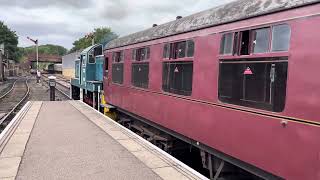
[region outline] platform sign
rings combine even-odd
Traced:
[[[245,71],[242,73],[245,75],[253,75],[253,73],[251,69],[249,68],[251,67],[247,67]]]

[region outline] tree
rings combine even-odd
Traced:
[[[39,54],[51,55],[55,55],[62,56],[66,54],[67,53],[67,49],[63,47],[58,45],[47,44],[45,45],[40,45],[38,48]],[[35,54],[35,46],[32,46],[28,47],[24,47],[26,48],[19,47],[18,54],[18,56],[21,58],[18,60],[22,61],[26,60],[26,57],[30,54]]]
[[[47,44],[45,45],[40,45],[38,48],[39,54],[56,55],[62,56],[66,54],[67,53],[67,49],[63,47],[58,45]],[[33,53],[35,52],[35,48],[34,46],[30,46],[30,47],[23,48],[24,53],[27,54]]]
[[[1,20],[0,23],[0,44],[4,43],[5,47],[6,56],[10,59],[12,59],[16,61],[19,59],[19,54],[17,44],[18,46],[18,36],[17,36],[15,31],[10,30]]]
[[[94,38],[95,43],[100,43],[105,45],[106,44],[112,40],[117,38],[119,36],[113,32],[112,31],[111,29],[106,27],[101,27],[103,28],[97,28],[90,34],[92,34],[92,37],[91,37],[87,37],[87,36],[81,38],[77,40],[73,43],[73,48],[69,51],[72,52],[73,52],[84,49],[92,45],[92,39],[93,36]]]

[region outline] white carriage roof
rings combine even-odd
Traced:
[[[107,44],[105,48],[110,49],[129,45],[148,41],[165,37],[200,29],[219,25],[249,18],[262,15],[276,12],[320,2],[320,0],[239,0],[220,6],[204,11],[173,21],[142,31],[129,35],[116,39]]]
[[[87,54],[90,50],[101,45],[102,44],[96,44],[91,46],[90,46],[81,51],[82,56],[83,55]]]

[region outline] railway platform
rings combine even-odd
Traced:
[[[206,179],[206,178],[145,140],[80,101],[67,101],[53,102],[29,101],[14,118],[0,136],[0,179],[113,179],[135,179],[139,180],[164,179]]]

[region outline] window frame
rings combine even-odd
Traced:
[[[132,52],[132,54],[131,58],[133,62],[142,62],[149,61],[151,58],[151,50],[150,46],[143,46],[145,47],[141,47],[132,49],[131,54]],[[140,54],[142,50],[145,50],[146,56],[145,54],[145,59],[142,59],[141,56],[138,55]],[[141,58],[136,58],[139,56]]]
[[[76,60],[75,63],[75,79],[80,79],[81,67],[81,63],[80,59],[78,60]]]
[[[290,24],[284,23],[280,23],[282,24],[275,24],[271,26],[271,37],[270,48],[270,52],[273,53],[278,53],[289,52],[291,47],[292,32],[292,28],[291,28]],[[289,36],[288,49],[289,50],[274,51],[273,48],[273,37],[274,39],[273,35],[274,37],[273,30],[274,32],[274,27],[278,26],[282,26],[283,25],[287,25],[285,26],[289,27],[290,32]]]
[[[117,51],[111,52],[112,61],[111,65],[111,80],[112,84],[121,85],[125,84],[124,83],[125,77],[125,50],[121,50]],[[122,64],[123,68],[122,69],[122,83],[114,82],[113,69],[114,71],[114,65],[120,65],[118,64]],[[120,61],[114,61],[116,60],[115,55],[117,52],[119,55],[119,57]],[[109,72],[110,70],[110,69],[108,70]]]
[[[252,41],[251,45],[252,43],[251,53],[252,55],[259,54],[264,54],[272,52],[271,49],[272,40],[273,40],[272,36],[273,26],[267,26],[269,27],[264,27],[258,28],[251,30]],[[268,48],[266,52],[261,52],[255,53],[254,50],[255,46],[256,48],[256,44],[254,44],[254,33],[252,33],[258,30],[262,30],[260,29],[268,29],[269,33],[268,36],[269,40],[268,38],[269,42],[268,40]]]
[[[131,65],[131,87],[141,89],[149,89],[150,85],[150,63],[147,61],[139,61],[137,62],[133,62]],[[134,74],[133,67],[136,65],[141,65],[143,64],[148,66],[148,71],[147,78],[148,80],[147,85],[146,87],[142,87],[134,85],[133,78],[133,72]]]
[[[196,43],[194,39],[193,38],[189,38],[189,39],[178,40],[170,42],[163,43],[162,50],[162,57],[163,61],[191,61],[194,59],[196,51]],[[185,48],[185,56],[183,57],[176,57],[175,48],[177,43],[181,43],[184,42],[186,43]],[[193,43],[193,55],[192,57],[188,57],[189,43],[187,42],[192,41]],[[165,46],[167,46],[167,51],[166,55],[167,57],[163,56],[165,55]]]
[[[88,59],[88,64],[96,64],[96,59],[94,55],[94,48],[93,48],[87,53]],[[94,62],[92,62],[94,63],[90,62],[90,56],[91,54],[94,60]],[[92,55],[91,53],[92,51]]]
[[[239,59],[234,59],[231,61],[224,59],[219,59],[218,74],[217,99],[219,103],[242,107],[245,108],[252,108],[254,109],[266,111],[274,113],[281,113],[285,111],[287,102],[288,92],[289,65],[289,57],[287,56],[283,56],[279,57],[260,57],[254,58],[257,60],[253,60],[251,59],[246,57]],[[283,101],[283,106],[280,111],[274,110],[276,101],[274,98],[275,96],[275,91],[280,89],[275,89],[276,83],[275,81],[272,82],[273,88],[268,92],[270,93],[272,92],[272,98],[271,95],[269,97],[270,103],[272,99],[272,104],[269,105],[269,107],[262,108],[261,106],[266,105],[268,105],[267,104],[263,102],[255,101],[248,99],[239,98],[239,102],[241,101],[241,103],[237,103],[231,101],[233,100],[222,100],[227,97],[226,96],[222,97],[220,93],[220,88],[222,88],[221,83],[221,74],[221,65],[226,64],[263,64],[263,63],[267,64],[271,64],[271,68],[273,64],[281,64],[285,63],[287,68],[286,67],[286,72],[285,87],[283,91],[285,94]],[[244,88],[243,85],[247,85],[245,84],[247,83],[241,82],[242,84],[242,88]],[[247,95],[241,94],[245,97]],[[243,93],[245,92],[240,91]]]
[[[192,97],[194,88],[193,89],[194,81],[194,61],[187,60],[185,61],[163,61],[162,64],[162,72],[161,85],[161,89],[162,93],[175,95],[176,96],[188,97]],[[164,88],[164,65],[166,64],[170,66],[172,64],[191,64],[192,66],[192,71],[191,86],[191,90],[189,95],[184,95],[172,92],[169,90],[170,91],[166,91]],[[170,87],[170,74],[168,78],[169,89]],[[170,73],[168,70],[168,74]]]
[[[112,52],[112,63],[124,63],[125,59],[125,51],[123,50],[119,50],[121,51],[116,51]],[[116,57],[115,54],[119,54],[119,57],[120,61],[116,61]]]
[[[235,33],[237,32],[226,32],[228,33],[223,33],[221,37],[220,44],[219,54],[222,56],[229,56],[234,54],[234,47],[235,43],[234,45],[235,37]],[[231,34],[232,38],[231,47],[231,53],[227,54],[224,53],[225,49],[223,47],[223,54],[222,51],[222,42],[225,36],[229,34]]]
[[[258,26],[250,28],[228,31],[220,33],[221,34],[219,50],[218,55],[221,58],[228,59],[241,58],[245,57],[247,58],[253,56],[251,57],[262,56],[269,56],[272,54],[289,54],[291,45],[292,31],[291,25],[288,23],[276,23],[278,24],[273,24],[261,26]],[[290,33],[288,45],[288,50],[282,51],[274,51],[272,50],[273,38],[273,31],[275,26],[279,26],[281,25],[285,25],[289,27]],[[267,52],[259,53],[254,53],[254,43],[253,45],[254,39],[254,34],[253,32],[260,29],[264,29],[265,28],[269,28],[269,45],[268,50]],[[230,34],[231,32],[233,36],[232,40],[232,54],[222,54],[221,51],[221,46],[224,34]],[[249,31],[249,54],[247,55],[241,55],[241,49],[242,35],[244,31]],[[237,33],[238,35],[237,40],[236,42],[235,36]]]

